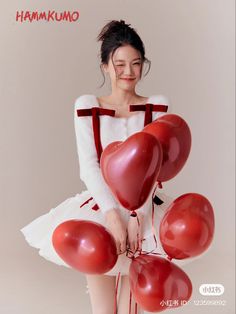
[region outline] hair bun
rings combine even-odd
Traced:
[[[121,26],[129,28],[128,27],[132,24],[126,24],[124,20],[120,20],[119,22]]]
[[[129,26],[132,24],[126,24],[124,20],[120,19],[122,20],[110,20],[102,29],[100,33],[97,38],[98,41],[104,41],[105,38],[108,38],[114,34],[119,33],[119,31],[130,28]]]
[[[126,25],[125,21],[124,20],[120,20],[119,23],[122,25]]]

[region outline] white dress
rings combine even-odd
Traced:
[[[39,249],[39,255],[52,262],[70,268],[68,264],[64,262],[56,252],[51,241],[53,231],[59,224],[69,219],[88,220],[100,223],[105,226],[104,213],[112,208],[119,208],[121,216],[127,224],[130,217],[130,211],[124,208],[116,201],[107,185],[103,179],[97,157],[96,147],[95,149],[91,116],[81,117],[77,117],[77,109],[87,109],[100,106],[95,95],[89,95],[79,96],[75,101],[74,110],[74,123],[76,138],[80,172],[80,178],[85,184],[88,190],[83,191],[67,199],[51,210],[35,219],[20,229],[29,245]],[[125,118],[115,117],[104,115],[100,115],[100,136],[103,149],[110,143],[114,141],[123,141],[133,134],[142,130],[144,126],[144,111],[139,111],[129,117]],[[145,239],[142,246],[142,251],[151,251],[156,247],[153,235],[151,215],[152,211],[152,191],[146,202],[138,211],[142,212],[144,216],[143,236]],[[158,245],[154,252],[167,256],[162,247],[158,236],[160,221],[169,205],[174,199],[163,193],[163,190],[157,189],[155,194],[164,202],[160,205],[154,205],[155,211],[155,221],[154,226],[156,230],[156,237]],[[120,272],[121,275],[127,275],[131,260],[125,253],[119,256],[116,265],[105,275],[116,275]],[[161,95],[154,95],[149,97],[148,103],[157,104],[168,104],[167,98]],[[177,260],[174,259],[171,261],[180,266],[188,263],[193,259]],[[167,114],[162,112],[152,112],[152,120],[156,119],[162,115]],[[92,197],[94,198],[82,207],[79,206]],[[92,208],[96,204],[100,207],[95,212]]]

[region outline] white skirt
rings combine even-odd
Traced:
[[[96,211],[91,208],[95,205],[94,199],[91,200],[83,206],[79,206],[92,197],[89,191],[86,190],[67,199],[56,207],[51,209],[50,211],[39,217],[20,229],[29,245],[38,249],[39,249],[39,255],[43,257],[47,260],[56,264],[71,268],[67,263],[62,260],[55,250],[52,244],[52,235],[55,228],[63,222],[72,219],[87,220],[99,223],[106,227],[103,213],[99,209]],[[157,246],[153,236],[152,225],[152,203],[145,216],[143,228],[143,236],[144,240],[142,246],[142,250],[149,252],[153,250],[167,258],[167,255],[163,249],[159,237],[159,228],[160,222],[166,211],[173,199],[163,193],[157,192],[157,196],[164,202],[160,205],[154,204],[154,225],[156,233]],[[108,272],[104,274],[108,275],[115,276],[119,273],[122,275],[128,275],[131,259],[124,254],[119,255],[116,265]],[[128,223],[131,212],[120,206],[120,213],[126,223]],[[172,261],[179,266],[185,265],[193,260],[188,258],[189,259],[180,260],[172,259]]]

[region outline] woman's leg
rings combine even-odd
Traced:
[[[92,307],[92,313],[95,314],[113,314],[114,312],[115,289],[116,281],[116,277],[114,276],[102,275],[86,275],[87,282],[88,286],[88,290]]]
[[[118,303],[118,314],[129,314],[130,293],[129,277],[127,276],[122,276],[119,284],[120,286],[120,291]],[[131,314],[134,314],[135,312],[135,301],[132,295],[131,312]],[[143,314],[144,312],[139,308],[141,307],[137,306],[137,313],[139,314]]]

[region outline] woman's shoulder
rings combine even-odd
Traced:
[[[154,103],[156,104],[158,103],[163,104],[168,104],[169,102],[169,98],[166,96],[162,94],[155,94],[150,96],[149,95],[149,99],[150,103]]]
[[[96,96],[92,94],[83,94],[76,98],[75,103],[75,108],[78,109],[84,109],[98,106],[96,98]]]
[[[153,104],[157,104],[166,105],[168,106],[168,112],[171,112],[172,111],[172,107],[171,102],[169,98],[169,97],[166,96],[162,94],[155,94],[149,97],[149,102]]]

